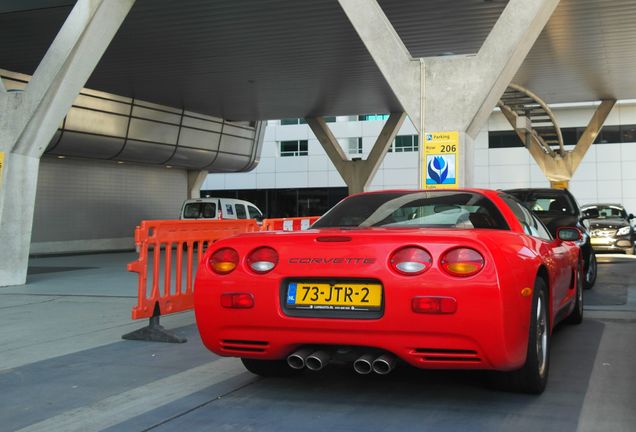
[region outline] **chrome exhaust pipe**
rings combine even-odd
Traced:
[[[385,375],[391,372],[395,367],[397,361],[396,357],[391,354],[386,353],[382,355],[374,360],[372,364],[372,368],[374,372],[380,375]]]
[[[287,357],[287,362],[289,366],[293,369],[299,370],[305,367],[306,358],[314,351],[312,348],[305,347],[298,350]]]
[[[366,375],[373,371],[372,367],[372,363],[375,356],[371,354],[365,354],[354,361],[353,366],[355,371],[359,374]]]
[[[319,350],[308,356],[305,360],[305,364],[307,368],[313,371],[318,371],[324,368],[331,358],[331,356],[329,352],[323,350]]]

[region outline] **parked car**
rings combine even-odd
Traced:
[[[263,220],[263,214],[255,205],[247,201],[227,198],[201,198],[199,199],[190,199],[185,201],[182,206],[180,214],[180,219],[184,220],[203,219],[215,220],[222,219],[255,219],[260,222]]]
[[[514,390],[539,394],[545,387],[549,371],[551,331],[559,321],[581,322],[583,314],[583,267],[580,248],[576,244],[582,234],[575,228],[560,228],[554,240],[542,223],[516,199],[499,191],[469,189],[453,191],[386,191],[357,194],[344,199],[305,231],[251,233],[217,241],[207,251],[197,273],[194,292],[196,321],[205,346],[218,355],[240,357],[248,370],[261,376],[290,375],[305,369],[318,372],[330,362],[349,363],[358,374],[388,374],[401,362],[420,368],[481,369],[501,371],[501,378]]]
[[[582,207],[582,212],[590,217],[589,222],[590,226],[591,244],[595,251],[604,252],[623,252],[629,255],[634,255],[635,251],[636,233],[630,222],[634,219],[634,214],[628,214],[624,207],[619,204],[589,204]]]
[[[583,253],[585,278],[584,285],[585,289],[593,288],[597,275],[597,263],[596,256],[592,247],[589,229],[589,214],[583,214],[574,196],[566,189],[534,188],[507,189],[503,191],[515,197],[527,206],[545,225],[554,237],[559,227],[570,226],[576,226],[582,233],[581,239],[577,242]]]

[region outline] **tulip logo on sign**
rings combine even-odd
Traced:
[[[456,183],[455,164],[455,155],[428,155],[427,158],[426,170],[427,174],[426,179],[426,184],[433,185],[452,185]]]
[[[428,173],[431,179],[435,181],[438,184],[442,184],[446,179],[448,175],[448,164],[442,156],[435,156],[430,159],[428,166]]]

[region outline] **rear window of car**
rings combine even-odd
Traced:
[[[480,194],[469,192],[442,192],[418,191],[416,192],[387,192],[357,195],[343,200],[314,224],[312,228],[341,227],[431,227],[469,229],[474,228],[509,229],[505,220],[494,204],[488,199]]]
[[[573,216],[577,215],[577,205],[570,199],[568,195],[558,190],[553,191],[506,191],[508,194],[512,195],[524,204],[528,208],[538,215],[568,215]]]
[[[211,218],[216,218],[216,203],[204,203],[196,202],[186,204],[184,209],[183,216],[184,219]]]
[[[586,206],[581,209],[584,211],[595,208],[597,209],[599,214],[598,218],[614,218],[627,219],[628,216],[626,211],[624,208],[617,206],[605,206],[599,205],[601,206]]]
[[[199,218],[201,211],[201,203],[187,203],[184,209],[183,216],[186,220],[187,219]]]

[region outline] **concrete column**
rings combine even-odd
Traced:
[[[202,170],[188,170],[187,172],[188,180],[188,197],[191,199],[196,199],[200,197],[201,188],[208,174],[208,171]]]
[[[322,117],[306,118],[308,124],[325,150],[328,156],[347,185],[349,194],[364,192],[375,175],[389,148],[406,117],[406,113],[392,113],[386,122],[366,160],[357,159],[349,160],[347,156]]]
[[[510,0],[477,54],[473,56],[453,56],[413,59],[379,6],[376,0],[338,0],[341,6],[396,96],[420,133],[442,131],[460,131],[460,141],[465,144],[476,137],[501,96],[514,76],[560,0]],[[472,166],[472,158],[466,153],[461,171],[469,173]],[[471,140],[462,139],[462,134],[467,134]]]
[[[27,270],[39,164],[39,160],[55,132],[131,8],[135,0],[78,0],[23,92],[0,92],[0,151],[5,155],[0,186],[0,268],[0,286],[25,284]]]
[[[514,112],[505,106],[500,106],[502,112],[510,124],[514,127],[516,132],[542,171],[553,187],[568,187],[568,184],[586,153],[598,135],[611,110],[615,104],[616,100],[604,100],[596,109],[584,132],[579,139],[573,151],[567,151],[562,155],[543,147],[535,132],[524,117],[520,117]]]

